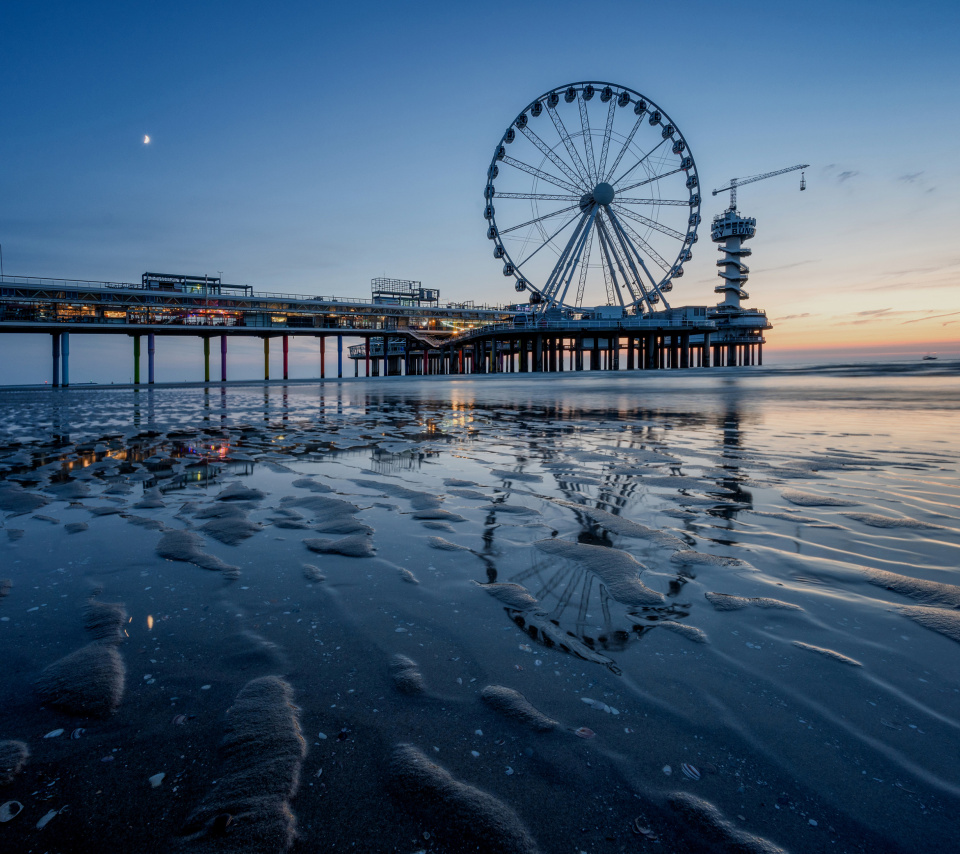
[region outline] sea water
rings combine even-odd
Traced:
[[[30,756],[0,794],[23,809],[0,826],[2,850],[281,850],[614,852],[644,850],[917,851],[954,845],[960,790],[960,503],[957,364],[931,366],[443,378],[151,389],[6,391],[0,397],[0,690],[0,740],[25,744]],[[59,661],[91,645],[117,651],[122,668],[108,712],[90,715],[57,690],[106,691],[119,674]],[[91,603],[119,604],[119,635],[105,640],[91,624]]]

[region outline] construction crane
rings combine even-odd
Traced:
[[[732,211],[736,209],[737,188],[746,184],[752,183],[775,176],[799,170],[804,170],[809,167],[809,164],[799,164],[791,167],[757,175],[745,178],[735,178],[731,180],[728,186],[718,189],[712,190],[712,195],[715,196],[722,192],[729,190],[731,194],[730,204],[728,209]],[[802,191],[806,189],[805,176],[802,172],[800,189]]]

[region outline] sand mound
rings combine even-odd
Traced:
[[[537,516],[541,515],[539,511],[522,505],[503,503],[491,503],[477,508],[480,512],[489,513],[504,513],[521,516]]]
[[[408,657],[401,654],[397,654],[392,657],[389,667],[391,677],[397,690],[406,694],[421,694],[425,692],[425,684],[417,663]]]
[[[48,503],[47,499],[41,495],[29,492],[15,482],[0,483],[0,511],[8,512],[12,515],[20,515],[32,512]]]
[[[783,490],[780,495],[787,501],[797,506],[812,507],[824,507],[837,506],[841,507],[856,506],[858,502],[848,500],[833,496],[829,496],[796,490]]]
[[[211,520],[202,526],[200,530],[217,540],[228,545],[238,545],[244,540],[263,530],[263,526],[246,518],[220,518]]]
[[[842,515],[872,527],[887,529],[912,529],[921,530],[940,529],[940,526],[905,517],[892,517],[870,513],[849,512]]]
[[[747,566],[746,562],[736,558],[720,556],[685,549],[674,553],[671,557],[671,561],[683,565],[691,565],[712,566],[729,567],[733,566],[740,567]]]
[[[445,510],[438,508],[420,510],[413,513],[413,518],[419,520],[426,520],[452,522],[461,522],[466,521],[461,515]]]
[[[441,537],[435,536],[428,539],[428,545],[432,548],[439,550],[452,551],[472,551],[467,547],[451,542]]]
[[[15,740],[0,741],[0,786],[10,784],[25,765],[30,755],[28,746],[24,742]]]
[[[925,604],[950,606],[956,608],[960,608],[960,586],[924,580],[876,569],[864,570],[870,583],[915,599]]]
[[[548,717],[535,708],[521,693],[507,687],[496,685],[491,685],[484,688],[481,693],[481,698],[494,709],[508,717],[512,718],[537,731],[543,732],[553,730],[559,725],[557,721]]]
[[[219,558],[203,551],[204,542],[201,536],[194,532],[183,530],[165,532],[156,546],[157,555],[166,559],[192,563],[202,568],[215,571],[222,571],[230,577],[239,577],[239,568],[225,563]]]
[[[128,620],[128,615],[122,603],[105,603],[90,599],[84,610],[84,628],[91,633],[95,640],[116,643],[122,642],[124,638],[123,629]]]
[[[338,554],[350,557],[372,557],[374,553],[370,538],[362,535],[346,536],[337,540],[332,540],[316,538],[304,539],[304,544],[312,551],[322,554]]]
[[[457,780],[444,769],[431,761],[417,748],[408,744],[399,744],[393,752],[391,777],[394,789],[399,797],[430,816],[432,826],[444,829],[437,832],[438,841],[446,852],[470,852],[481,851],[485,854],[536,854],[538,850],[535,842],[517,815],[501,801],[474,787]]]
[[[476,582],[478,586],[510,608],[517,610],[528,610],[538,605],[538,600],[522,585],[511,583],[496,583],[480,584]]]
[[[290,848],[295,838],[296,820],[288,803],[297,790],[306,747],[299,724],[298,709],[293,703],[291,686],[275,675],[252,680],[242,689],[227,714],[228,728],[221,745],[222,767],[217,782],[189,818],[183,844],[189,850],[228,852],[283,852]]]
[[[249,488],[239,483],[233,483],[220,492],[215,499],[219,501],[260,501],[266,497],[266,493],[254,488]]]
[[[61,708],[70,713],[82,716],[106,717],[116,710],[123,698],[125,678],[125,665],[115,646],[105,643],[93,642],[58,660],[43,670],[35,685],[44,702]]]
[[[316,583],[324,581],[326,577],[322,572],[319,567],[311,564],[303,564],[302,569],[304,577],[309,581]]]
[[[693,642],[700,643],[708,643],[707,635],[700,629],[696,627],[673,621],[664,621],[654,624],[657,626],[671,631]]]
[[[940,633],[960,643],[960,611],[940,608],[913,606],[900,607],[900,613],[909,617],[924,627]]]
[[[721,843],[727,851],[739,854],[787,854],[783,849],[767,840],[741,830],[728,821],[717,808],[705,800],[684,792],[678,792],[669,796],[670,806],[684,817],[688,823],[709,839]]]
[[[707,591],[704,595],[717,611],[731,611],[751,607],[791,610],[803,610],[800,606],[775,599],[759,597],[741,597],[733,595]]]
[[[799,648],[814,652],[836,661],[849,665],[858,667],[862,666],[861,662],[846,656],[833,650],[798,641],[793,641],[793,645]]]
[[[329,493],[333,491],[332,488],[325,484],[309,478],[300,478],[292,482],[292,486],[308,490],[315,493]]]
[[[165,507],[165,503],[163,500],[162,494],[159,488],[155,487],[144,491],[143,498],[132,506],[137,509],[161,509]]]
[[[645,586],[639,579],[639,575],[646,567],[626,552],[610,548],[576,543],[555,539],[539,540],[533,544],[541,551],[579,563],[600,577],[615,600],[629,606],[643,606],[660,604],[665,600],[663,595]]]
[[[359,486],[380,492],[382,494],[408,501],[414,510],[425,510],[439,507],[442,499],[435,495],[410,489],[391,482],[357,478],[350,481]]]

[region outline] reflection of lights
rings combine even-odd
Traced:
[[[154,625],[154,619],[152,615],[148,615],[147,618],[147,624],[148,630],[152,630],[152,629]]]

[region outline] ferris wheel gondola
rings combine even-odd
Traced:
[[[674,121],[648,98],[626,87],[604,82],[590,81],[558,87],[536,98],[519,113],[498,142],[488,171],[484,194],[488,238],[494,242],[494,257],[503,262],[503,276],[515,278],[517,291],[528,291],[535,310],[576,309],[604,302],[636,315],[669,307],[666,296],[690,259],[701,219],[699,182],[693,157]]]

